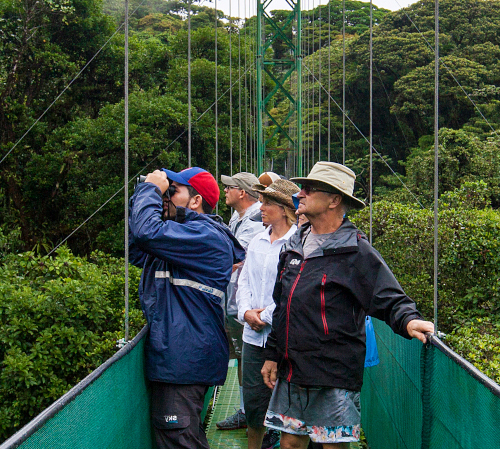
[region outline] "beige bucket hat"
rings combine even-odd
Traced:
[[[359,209],[364,208],[366,204],[353,196],[354,189],[354,185],[356,177],[355,173],[350,169],[344,165],[332,162],[322,161],[318,161],[313,167],[307,177],[301,177],[291,178],[291,181],[301,184],[305,184],[315,182],[319,182],[327,186],[331,186],[345,195],[349,200],[351,207]]]
[[[300,188],[295,184],[287,180],[279,179],[268,186],[261,184],[257,184],[253,186],[253,190],[261,194],[265,197],[280,204],[281,205],[289,208],[295,210],[295,207],[292,199],[292,195],[299,192]]]

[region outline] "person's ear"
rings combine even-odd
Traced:
[[[202,198],[200,194],[196,195],[190,199],[189,208],[196,211],[202,204],[203,199]]]
[[[335,208],[339,206],[342,200],[342,195],[338,194],[333,194],[331,197],[331,201],[329,207],[331,208]]]

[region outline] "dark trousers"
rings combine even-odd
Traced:
[[[155,437],[158,449],[209,449],[208,443],[201,419],[201,413],[203,408],[205,395],[208,387],[204,385],[188,385],[170,384],[159,382],[151,382],[151,414]]]

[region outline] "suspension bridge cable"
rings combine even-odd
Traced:
[[[129,216],[128,209],[128,191],[127,184],[129,176],[129,16],[128,12],[129,8],[129,0],[125,0],[125,41],[124,80],[124,128],[124,148],[125,152],[124,157],[124,208],[125,230],[124,235],[125,249],[124,272],[125,280],[124,284],[125,314],[125,333],[124,340],[126,344],[129,339],[129,235],[128,220]]]
[[[242,107],[241,96],[241,80],[238,85],[238,96],[239,100],[238,104],[239,126],[239,172],[243,171],[242,170],[242,129],[241,131],[242,123],[242,118],[241,111]],[[238,0],[238,75],[241,79],[241,32],[240,23],[241,19],[240,10],[240,0]]]
[[[376,153],[389,169],[393,175],[397,178],[402,185],[421,207],[423,210],[424,207],[415,195],[411,191],[400,177],[392,168],[385,159],[378,151],[374,146],[373,149],[375,153]],[[347,120],[353,125],[356,130],[363,138],[367,143],[370,143],[368,139],[346,113]],[[333,102],[341,112],[343,112],[340,105],[337,102],[329,93],[323,85],[322,88],[330,97]],[[308,66],[305,63],[304,66],[308,72],[311,72]]]
[[[328,30],[328,92],[331,92],[331,30],[331,1],[329,0],[328,3],[328,25],[329,23]],[[331,102],[328,97],[328,161],[332,160],[331,159]]]
[[[318,161],[322,160],[321,159],[321,103],[321,87],[322,86],[318,85]],[[321,14],[321,0],[319,2],[319,12],[318,16],[319,22],[319,38],[318,51],[319,61],[318,74],[319,82],[321,85],[321,75],[322,59],[321,46],[322,48],[321,41],[321,23],[322,19]]]
[[[191,121],[192,113],[192,109],[191,74],[191,0],[188,0],[188,50],[187,48],[188,55],[187,60],[188,58],[188,167],[191,167],[192,143],[192,125]]]
[[[438,255],[438,227],[439,223],[438,219],[439,171],[439,120],[439,0],[435,0],[435,46],[434,50],[435,56],[435,80],[434,103],[434,277],[434,293],[433,297],[434,309],[434,319],[435,333],[438,334],[438,267],[439,260]]]
[[[259,106],[257,100],[256,102],[258,89],[257,75],[254,78],[254,89],[255,93],[254,98],[254,113],[253,117],[254,129],[252,136],[254,136],[254,173],[258,172],[258,167],[257,163],[258,157],[258,143],[256,138],[257,132],[257,120],[258,114],[257,110]],[[257,40],[254,38],[254,55],[258,54]],[[255,17],[257,17],[257,7],[256,3],[252,3],[255,7]]]
[[[247,78],[246,75],[244,79],[245,107],[245,171],[248,171],[248,126],[249,128],[248,119],[248,109],[249,105],[248,98],[248,87]],[[244,43],[245,47],[244,52],[245,74],[248,68],[247,61],[247,40],[245,36]],[[247,34],[248,30],[246,14],[246,3],[244,4],[245,10],[245,35]]]
[[[477,105],[463,87],[451,70],[440,57],[439,62],[447,71],[460,88],[465,95],[472,104],[476,110],[486,122],[492,131],[497,137],[499,136],[497,132],[493,127],[488,120],[484,115]],[[435,50],[421,31],[411,18],[407,13],[407,12],[402,9],[404,13],[418,32],[427,45],[431,51],[435,53]],[[396,3],[401,7],[396,0]]]
[[[123,186],[111,196],[107,200],[76,228],[58,244],[47,254],[47,257],[51,255],[89,221],[124,189],[126,187]],[[150,161],[147,165],[128,180],[128,183],[132,182],[161,156],[159,155]],[[186,134],[186,130],[184,130],[161,151],[166,151],[180,139],[180,138]],[[193,122],[195,123],[199,122],[207,113],[215,107],[217,101],[215,101]],[[220,100],[229,92],[230,88],[229,88],[219,96],[218,100]],[[254,64],[247,70],[250,70],[256,65]],[[232,85],[234,86],[239,80],[238,80]],[[246,71],[242,76],[243,77],[246,75]]]
[[[256,133],[256,102],[255,100],[257,91],[256,86],[256,77],[251,77],[250,80],[250,146],[250,150],[251,158],[250,156],[251,165],[250,165],[252,174],[256,172],[255,162],[257,158],[256,155],[256,140],[254,137]],[[252,39],[251,47],[252,55],[256,56],[257,52],[256,43],[256,39]],[[249,4],[249,10],[251,13],[251,4]]]
[[[310,84],[311,75],[309,73],[307,76],[307,98],[306,96],[307,104],[307,124],[306,128],[307,132],[307,149],[305,161],[306,162],[306,166],[308,173],[311,169],[311,142],[310,138],[311,116],[311,95],[309,91],[311,82]],[[310,7],[309,0],[307,0],[307,11],[308,9],[307,20],[308,25],[307,28],[307,38],[306,36],[307,50],[306,54],[308,58],[312,52],[310,52],[311,48],[311,27],[309,26],[311,19]]]
[[[218,91],[218,21],[217,4],[217,0],[215,0],[215,154],[216,170],[216,174],[215,178],[218,182],[219,178],[218,174],[219,170],[218,149],[218,103],[217,99]],[[218,201],[216,207],[216,213],[218,213]]]
[[[232,88],[230,88],[229,97],[229,101],[230,105],[229,109],[230,117],[230,174],[232,177],[233,171],[233,107]],[[230,16],[229,23],[229,77],[230,81],[229,83],[231,87],[232,83],[232,21],[231,2],[229,2],[229,18]]]
[[[0,161],[0,165],[18,145],[29,133],[36,125],[46,114],[52,107],[57,101],[85,70],[109,43],[118,32],[124,27],[125,23],[122,23],[118,28],[99,49],[77,74],[64,88],[57,96],[52,102],[45,110],[35,121],[30,127],[22,136],[4,156]],[[143,0],[134,10],[131,15],[133,15],[143,4],[147,0]]]
[[[251,165],[248,168],[249,160],[251,164],[252,158],[251,135],[251,110],[252,106],[251,102],[252,94],[251,78],[251,74],[249,73],[247,84],[248,91],[247,116],[247,129],[246,127],[247,135],[247,142],[248,144],[246,157],[247,163],[246,171],[252,171]],[[251,59],[252,53],[251,42],[247,43],[248,47],[248,58]],[[247,26],[247,41],[250,36],[250,30]],[[250,5],[248,2],[248,18],[250,18]]]
[[[392,107],[392,101],[383,81],[382,76],[378,68],[376,63],[374,63],[374,66],[377,72],[379,80],[386,96],[390,106]],[[403,138],[404,138],[406,143],[406,146],[409,150],[410,146],[408,140],[400,121],[397,114],[394,114],[395,117],[402,134]]]
[[[312,125],[311,136],[311,168],[314,164],[315,152],[315,89],[314,82],[311,82],[311,86],[312,94],[311,102],[312,108],[311,107],[312,116],[311,121]],[[314,65],[315,53],[315,29],[314,0],[312,0],[312,18],[311,22],[312,48],[311,54],[312,76],[314,80],[315,63]]]
[[[342,0],[343,16],[342,40],[343,48],[343,55],[342,59],[343,63],[342,78],[342,131],[342,162],[345,166],[346,146],[346,135],[345,110],[346,88],[346,50],[345,41],[346,43],[345,34],[345,25],[346,21],[345,4],[345,0]]]
[[[369,240],[370,244],[373,244],[373,228],[372,222],[373,220],[373,2],[370,0],[370,27],[369,50],[369,66],[370,64],[369,74],[369,145],[370,172],[369,181],[369,196],[370,200],[369,227]]]

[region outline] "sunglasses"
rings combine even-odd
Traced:
[[[307,185],[301,185],[301,189],[305,192],[306,195],[310,195],[311,192],[322,192],[332,194],[336,193],[337,192],[333,192],[319,189],[306,184]]]
[[[235,189],[240,189],[240,187],[239,186],[227,185],[224,188],[224,190]]]

